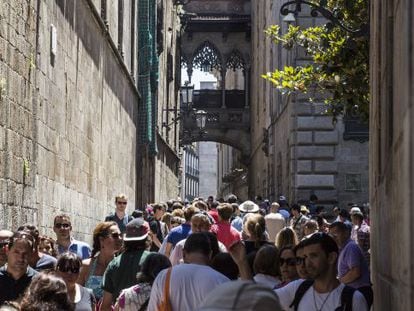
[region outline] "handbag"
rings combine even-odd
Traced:
[[[171,275],[172,267],[170,267],[167,272],[166,279],[164,287],[163,295],[163,299],[159,305],[158,306],[158,311],[172,311],[172,308],[171,303],[169,298],[170,280]]]

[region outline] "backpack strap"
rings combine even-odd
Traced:
[[[291,308],[293,307],[295,311],[297,311],[300,302],[307,290],[313,285],[314,281],[315,280],[306,280],[300,284],[295,293],[294,299],[290,305],[289,308]]]
[[[341,306],[336,309],[335,311],[352,311],[353,299],[354,291],[355,293],[356,289],[346,285],[345,286],[342,291],[341,296]]]

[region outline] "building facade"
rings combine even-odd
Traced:
[[[413,32],[414,4],[410,1],[371,1],[371,24],[370,59],[371,89],[370,124],[370,193],[371,215],[371,243],[372,261],[371,265],[374,291],[374,310],[414,310],[414,267],[411,262],[414,249],[412,226],[414,219],[412,204],[414,198],[413,183],[414,170],[413,159],[414,152],[413,127],[414,80],[412,73],[414,69]]]
[[[187,145],[183,147],[182,158],[182,167],[181,171],[182,176],[181,181],[181,198],[190,202],[195,198],[199,196],[199,178],[200,174],[199,167],[199,143],[192,143],[194,144]]]
[[[276,68],[282,68],[286,65],[296,66],[309,60],[301,49],[287,51],[279,45],[274,45],[265,35],[264,30],[272,24],[279,24],[284,32],[288,27],[280,13],[280,1],[252,1],[252,24],[251,107],[251,154],[249,170],[249,192],[251,198],[258,194],[273,201],[281,195],[285,195],[289,202],[307,202],[311,194],[316,194],[319,199],[319,204],[328,207],[338,206],[345,207],[351,203],[366,203],[368,199],[368,136],[367,125],[361,133],[362,126],[353,120],[341,120],[333,124],[332,117],[324,114],[323,99],[310,102],[307,94],[282,95],[267,81],[260,76]],[[295,25],[306,27],[324,22],[311,16],[306,7],[296,18]]]
[[[178,16],[178,7],[174,5],[173,1],[138,0],[140,18],[138,42],[139,56],[139,85],[142,97],[142,103],[140,112],[141,130],[137,146],[138,162],[137,169],[140,173],[137,186],[138,208],[144,207],[147,203],[163,201],[175,198],[179,195],[179,167],[180,163],[179,152],[179,122],[177,122],[179,111],[180,66],[178,46],[181,34],[181,25]]]
[[[1,228],[14,229],[25,222],[33,222],[41,227],[43,233],[52,235],[53,216],[59,213],[67,213],[72,217],[73,227],[77,238],[89,240],[93,229],[98,221],[102,221],[107,213],[114,208],[114,196],[119,193],[125,193],[129,198],[129,207],[134,209],[137,176],[135,147],[138,133],[138,107],[140,99],[137,82],[137,7],[134,1],[124,2],[122,7],[118,7],[118,2],[90,0],[70,1],[40,1],[2,1],[0,5],[0,93],[0,224]]]
[[[206,199],[211,195],[216,198],[217,192],[217,150],[216,143],[212,142],[200,142],[199,145],[199,192],[198,196],[202,197]]]

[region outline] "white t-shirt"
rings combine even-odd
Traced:
[[[270,288],[270,289],[274,289],[275,287],[280,285],[282,283],[280,279],[277,277],[275,277],[273,276],[259,273],[254,276],[254,280],[256,283],[264,285]]]
[[[317,293],[312,286],[306,291],[299,304],[298,311],[332,311],[341,305],[341,294],[345,285],[341,283],[340,285],[329,293]],[[291,282],[284,287],[274,290],[279,297],[282,309],[286,311],[294,311],[294,308],[289,308],[290,304],[293,302],[296,291],[300,284],[305,280],[297,280]],[[359,291],[354,291],[352,309],[356,311],[368,311],[367,301]]]
[[[195,311],[199,305],[200,306],[207,294],[211,291],[218,285],[230,281],[227,277],[208,266],[195,264],[181,264],[173,267],[172,269],[170,281],[170,291],[169,296],[173,311]],[[157,307],[164,298],[164,285],[168,268],[159,273],[154,282],[148,306],[148,311],[158,311]]]
[[[266,228],[269,235],[269,239],[273,242],[275,241],[276,236],[286,225],[286,221],[284,217],[279,213],[269,213],[269,214],[265,216],[265,218]]]

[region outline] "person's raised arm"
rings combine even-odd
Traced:
[[[245,247],[242,241],[238,241],[234,243],[228,249],[231,256],[237,265],[239,269],[240,278],[243,280],[253,280],[253,275],[247,260],[246,251]]]

